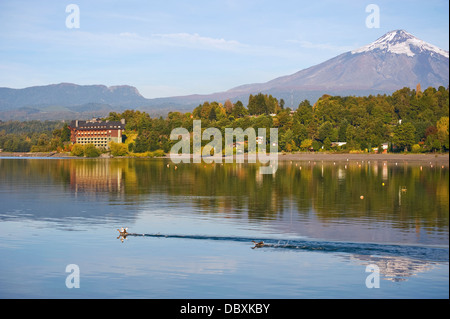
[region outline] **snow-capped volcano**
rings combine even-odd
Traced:
[[[372,43],[351,52],[353,54],[361,53],[378,50],[398,54],[405,54],[410,57],[414,57],[417,53],[428,52],[432,55],[437,54],[441,55],[449,59],[449,52],[448,52],[415,37],[409,33],[403,30],[396,30],[387,33]]]
[[[356,50],[344,53],[322,63],[286,76],[280,77],[265,83],[251,84],[238,87],[228,91],[232,93],[251,93],[266,92],[276,96],[283,96],[288,97],[295,93],[299,96],[307,96],[308,92],[315,91],[322,94],[365,94],[390,93],[404,87],[415,88],[419,82],[423,88],[445,86],[449,86],[449,52],[441,49],[417,38],[403,30],[396,30],[387,33],[371,43]]]

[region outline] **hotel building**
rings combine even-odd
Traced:
[[[109,148],[109,142],[122,143],[122,134],[125,128],[125,119],[118,121],[102,121],[97,118],[86,121],[75,120],[70,123],[69,128],[71,131],[71,142],[81,144],[92,144],[97,147]]]

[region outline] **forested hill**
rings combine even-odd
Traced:
[[[143,153],[160,149],[168,152],[175,141],[170,141],[170,134],[173,128],[182,127],[192,131],[193,120],[200,119],[202,128],[217,127],[224,133],[224,129],[228,127],[245,129],[249,127],[260,128],[278,128],[279,144],[279,151],[304,151],[335,150],[332,146],[332,142],[347,142],[339,151],[370,150],[384,143],[390,143],[390,151],[403,151],[424,152],[449,150],[449,88],[441,87],[422,90],[419,84],[416,89],[404,88],[395,92],[391,95],[382,95],[361,97],[324,95],[317,102],[312,104],[307,100],[301,101],[296,109],[284,108],[284,101],[265,94],[250,95],[247,105],[240,101],[233,103],[228,100],[223,102],[207,101],[188,113],[172,112],[165,118],[153,118],[146,112],[127,110],[122,113],[111,112],[106,119],[113,120],[126,119],[126,149],[122,153]],[[9,122],[0,122],[0,148],[4,151],[33,151],[70,150],[67,134],[67,127],[62,123],[53,122],[55,127],[34,131],[30,128],[40,126],[34,122],[19,122],[13,125]],[[21,131],[12,131],[11,127],[22,127]]]

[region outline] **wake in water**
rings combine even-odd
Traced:
[[[441,262],[449,262],[449,249],[442,247],[419,246],[386,244],[368,243],[360,243],[328,241],[298,240],[285,240],[268,238],[255,240],[255,238],[244,237],[222,236],[188,235],[166,234],[148,234],[128,233],[126,228],[122,228],[117,230],[119,231],[119,235],[118,239],[122,241],[128,237],[143,237],[160,238],[179,239],[225,241],[253,243],[252,249],[259,248],[273,248],[297,250],[346,253],[365,255],[384,255],[405,257],[423,260]]]

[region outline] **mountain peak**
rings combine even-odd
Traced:
[[[438,47],[421,40],[404,30],[395,30],[387,33],[374,42],[360,48],[351,52],[353,54],[357,54],[372,51],[380,51],[385,53],[404,54],[410,57],[414,56],[418,53],[427,52],[432,55],[436,54],[449,58],[449,52],[443,50]]]

